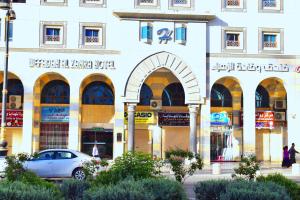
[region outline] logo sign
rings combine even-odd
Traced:
[[[273,129],[274,127],[274,112],[272,111],[257,111],[256,114],[256,128],[261,129]]]
[[[163,29],[159,29],[157,32],[157,35],[161,37],[159,37],[160,43],[159,41],[160,45],[163,41],[166,45],[168,42],[168,41],[172,40],[172,37],[173,31],[168,29],[169,28],[161,28]]]
[[[6,110],[6,127],[22,127],[23,125],[23,110]],[[0,121],[2,118],[2,112],[1,110]]]
[[[41,121],[44,122],[69,122],[69,107],[42,107],[41,112],[42,118],[41,116]]]
[[[295,71],[296,73],[300,73],[300,66],[296,66],[298,67],[295,67]]]
[[[135,112],[135,124],[153,124],[154,122],[154,112],[151,112],[141,111],[139,112]],[[124,114],[124,121],[125,119],[124,123],[127,124],[128,124],[128,114],[126,111]]]
[[[158,122],[160,126],[189,126],[190,124],[190,117],[189,113],[158,113]]]
[[[214,126],[224,126],[229,125],[230,120],[227,113],[225,112],[218,112],[216,113],[211,113],[211,125]]]

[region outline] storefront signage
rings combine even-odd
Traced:
[[[225,126],[229,125],[230,120],[227,113],[225,112],[220,112],[216,113],[211,113],[211,126]]]
[[[69,122],[69,107],[42,107],[41,112],[41,121],[44,122]]]
[[[160,43],[164,42],[165,44],[169,43],[167,42],[173,39],[172,38],[173,31],[167,28],[161,28],[163,29],[159,29],[157,32],[157,35],[160,36],[159,39]]]
[[[139,112],[135,112],[135,124],[153,124],[154,122],[154,112],[151,112],[141,111]],[[128,124],[128,113],[126,112],[125,111],[124,116],[125,124]]]
[[[212,70],[220,72],[221,71],[227,72],[236,71],[246,71],[261,72],[259,73],[266,72],[289,72],[292,67],[291,65],[285,64],[265,64],[245,63],[240,63],[230,62],[225,64],[217,63],[212,67]]]
[[[274,127],[274,112],[272,111],[257,111],[256,114],[256,128],[263,129],[273,129]]]
[[[158,122],[160,126],[189,126],[190,118],[189,113],[158,113]]]
[[[6,127],[22,127],[23,125],[23,110],[6,110]],[[1,112],[0,119],[1,121],[2,117],[2,111],[0,111]]]
[[[84,70],[82,69],[99,70],[114,70],[116,69],[114,61],[93,60],[84,60],[64,59],[29,59],[29,66],[32,68],[51,68],[70,69],[79,69]]]

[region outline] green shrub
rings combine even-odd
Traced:
[[[60,187],[60,189],[62,193],[65,198],[65,199],[72,200],[79,200],[83,199],[83,194],[88,188],[89,190],[90,185],[88,182],[84,181],[77,180],[73,179],[68,179],[63,181]]]
[[[270,174],[267,176],[266,177],[262,176],[257,177],[257,181],[263,182],[270,181],[282,186],[286,189],[290,196],[293,200],[300,200],[300,186],[295,182],[291,180],[280,174],[276,173],[277,174]]]
[[[25,172],[25,169],[23,168],[23,164],[26,160],[30,159],[30,155],[24,153],[20,153],[20,154],[9,156],[6,157],[6,163],[7,165],[5,169],[5,176],[9,181],[13,181],[17,180],[20,175]]]
[[[115,184],[121,180],[122,180],[122,178],[119,173],[115,173],[115,171],[111,170],[107,171],[102,171],[96,176],[94,180],[91,180],[92,185],[95,186],[99,186],[106,185]]]
[[[208,181],[199,182],[195,185],[194,190],[196,195],[196,199],[201,200],[210,200],[219,199],[221,193],[224,193],[226,190],[226,186],[232,181],[226,180],[210,180]]]
[[[168,159],[172,156],[177,156],[186,158],[191,159],[194,157],[192,152],[188,151],[189,150],[177,149],[172,149],[165,152],[166,159]]]
[[[47,189],[47,188],[34,185],[31,185],[20,182],[19,181],[11,182],[2,181],[0,184],[0,200],[58,200],[62,198],[56,194],[53,190]]]
[[[231,176],[236,177],[241,177],[246,179],[247,180],[251,180],[255,179],[256,175],[256,173],[260,168],[260,163],[257,161],[255,156],[254,155],[250,155],[250,156],[242,158],[238,168],[234,168],[234,172],[236,173]]]

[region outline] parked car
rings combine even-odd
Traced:
[[[24,169],[32,171],[39,176],[45,178],[58,178],[73,177],[76,179],[82,180],[86,178],[86,176],[82,168],[84,162],[92,161],[94,158],[86,154],[82,153],[78,151],[66,149],[50,149],[39,152],[37,157],[28,161],[24,162]]]

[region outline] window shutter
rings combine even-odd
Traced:
[[[186,42],[186,36],[187,32],[186,34],[187,31],[186,26],[183,24],[176,24],[175,31],[175,39],[177,43],[181,44],[185,44]]]

